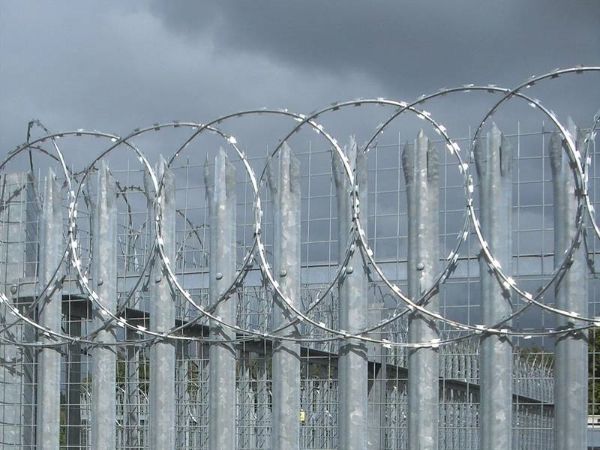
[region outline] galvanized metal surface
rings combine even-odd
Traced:
[[[475,159],[479,181],[479,193],[480,215],[483,230],[488,239],[488,245],[499,263],[510,275],[512,262],[512,150],[507,140],[503,139],[500,130],[494,124],[487,136],[486,143],[475,148]],[[512,449],[513,402],[512,388],[513,378],[513,349],[511,340],[509,336],[487,335],[482,338],[481,350],[480,379],[481,392],[480,399],[480,447],[487,449]],[[485,326],[494,326],[500,322],[507,329],[511,327],[511,321],[507,319],[512,315],[511,291],[499,284],[483,259],[480,262],[482,316]]]
[[[42,222],[40,238],[40,281],[43,286],[49,285],[46,295],[38,305],[38,312],[40,324],[55,331],[60,331],[62,311],[62,297],[61,280],[62,270],[57,270],[61,265],[61,258],[64,251],[63,244],[62,200],[60,188],[56,180],[54,172],[50,169],[46,177],[44,185],[43,207],[41,216]],[[36,445],[39,449],[55,449],[59,447],[60,425],[60,387],[61,355],[58,348],[42,348],[38,356],[38,373]],[[53,339],[42,337],[42,342],[51,343]]]
[[[368,435],[367,406],[368,402],[367,363],[367,349],[365,343],[349,339],[342,342],[339,347],[338,370],[338,400],[339,404],[338,421],[338,431],[339,447],[351,450],[363,450],[367,448]],[[339,160],[334,157],[334,178],[337,192],[339,243],[338,251],[341,258],[351,240],[351,234],[355,229],[352,222],[353,212],[352,195],[359,195],[360,207],[366,210],[367,196],[367,173],[364,153],[358,150],[355,140],[352,137],[345,151],[354,173],[356,185],[360,186],[360,190],[354,193],[354,188],[344,175]],[[365,327],[368,315],[367,284],[366,268],[362,256],[360,248],[355,248],[347,264],[339,286],[339,299],[340,329],[354,334]]]
[[[175,342],[160,339],[150,347],[150,390],[149,395],[150,405],[150,448],[175,448],[175,417],[176,407],[175,384]],[[169,331],[175,324],[175,297],[167,278],[164,274],[162,266],[157,259],[151,275],[150,322],[150,329],[157,332],[164,333]],[[175,231],[176,218],[175,205],[175,182],[173,174],[167,168],[166,161],[161,158],[157,172],[162,182],[162,188],[159,199],[154,199],[161,202],[162,224],[162,233],[165,249],[169,258],[175,261],[176,246]]]
[[[284,145],[279,154],[279,167],[277,181],[271,183],[271,192],[274,198],[274,268],[283,291],[294,303],[296,307],[301,307],[300,296],[300,229],[301,193],[299,175],[299,163],[288,146]],[[273,416],[271,449],[281,450],[300,447],[300,344],[292,342],[279,342],[275,341],[273,345],[272,366]],[[294,318],[281,298],[276,297],[273,313],[273,326],[278,327],[291,322]],[[288,327],[281,332],[288,336],[301,336],[298,325]]]
[[[209,203],[211,230],[210,235],[210,304],[216,305],[221,296],[229,287],[235,276],[236,252],[236,238],[235,234],[236,212],[235,171],[224,150],[222,148],[214,159],[214,167],[205,167],[205,181]],[[234,346],[235,334],[231,330],[216,322],[211,322],[211,337],[214,341],[209,347],[209,366],[210,370],[209,381],[209,448],[232,450],[236,447],[236,400],[235,396],[236,364],[236,351]],[[232,296],[217,305],[214,313],[228,324],[235,320],[236,297]]]
[[[438,156],[435,148],[421,130],[412,146],[405,146],[402,159],[407,189],[408,211],[408,291],[413,301],[417,302],[425,291],[431,287],[436,276],[439,257],[438,246],[439,227],[438,214]],[[439,363],[438,352],[436,348],[409,349],[408,356],[408,445],[411,449],[434,450],[438,448],[439,392]],[[432,342],[439,339],[439,332],[434,321],[418,312],[414,312],[409,315],[408,330],[410,343]],[[433,312],[438,312],[438,296],[432,296],[426,304],[427,309]]]
[[[114,448],[116,441],[116,354],[113,345],[116,340],[116,323],[105,321],[100,310],[95,310],[95,327],[99,329],[94,340],[97,345],[92,351],[91,387],[92,391],[91,418],[91,447],[98,450]],[[117,214],[115,181],[106,165],[103,161],[97,175],[98,193],[96,199],[96,208],[94,212],[94,238],[92,274],[95,290],[106,309],[116,314],[117,300]]]
[[[555,354],[555,450],[573,450],[587,447],[587,408],[588,374],[585,368],[588,356],[587,331],[566,334],[557,339]],[[577,203],[572,175],[569,169],[569,163],[564,153],[562,138],[554,133],[549,145],[553,178],[555,211],[554,224],[555,261],[559,262],[577,232],[575,222]],[[581,315],[587,315],[587,272],[584,247],[580,246],[574,253],[568,270],[556,288],[556,303],[558,307]],[[573,122],[569,120],[569,131],[580,149],[582,144],[582,138]],[[559,319],[559,326],[568,325],[571,320]]]

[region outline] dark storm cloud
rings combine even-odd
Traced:
[[[40,118],[53,129],[98,128],[123,133],[135,127],[161,120],[182,119],[208,120],[219,114],[261,106],[286,107],[303,113],[336,100],[370,96],[383,96],[408,100],[440,88],[472,82],[512,85],[535,73],[579,63],[594,64],[600,55],[600,4],[596,1],[554,2],[509,0],[501,2],[452,1],[398,2],[388,1],[362,2],[351,0],[286,2],[272,1],[156,1],[145,3],[119,2],[56,2],[6,1],[0,10],[0,82],[3,88],[0,106],[0,142],[4,148],[23,141],[25,123],[32,117]]]
[[[75,3],[6,2],[0,10],[0,81],[2,85],[2,101],[0,105],[0,142],[5,150],[24,140],[26,124],[32,117],[39,118],[52,129],[93,128],[124,133],[135,127],[173,119],[206,121],[218,115],[244,109],[266,106],[295,108],[305,110],[321,104],[323,98],[342,98],[357,85],[371,91],[374,81],[348,74],[342,81],[328,73],[313,74],[305,84],[306,73],[282,66],[281,62],[250,52],[238,52],[233,56],[222,49],[209,29],[203,34],[194,33],[194,40],[183,40],[142,5],[118,2],[90,3]]]
[[[153,2],[153,11],[176,35],[192,40],[210,33],[217,47],[226,54],[251,51],[290,65],[310,76],[311,72],[326,71],[339,76],[352,72],[362,73],[385,84],[394,95],[430,91],[445,86],[472,82],[517,83],[531,74],[561,66],[595,63],[600,55],[600,34],[596,26],[600,21],[600,4],[596,1],[559,2],[510,0],[499,2],[477,2],[464,0],[411,2],[374,1],[368,3],[356,0],[286,2],[225,0],[217,2]]]
[[[335,100],[380,96],[408,100],[437,89],[472,82],[512,86],[532,73],[541,73],[558,66],[596,63],[600,54],[600,4],[596,1],[557,2],[508,0],[501,2],[452,1],[398,2],[319,1],[285,2],[257,0],[251,1],[155,1],[144,3],[120,2],[4,2],[0,12],[0,81],[3,95],[0,104],[0,143],[5,150],[24,140],[26,122],[33,117],[42,119],[51,129],[94,128],[124,133],[136,127],[170,119],[207,120],[234,111],[265,106],[307,112]],[[485,110],[479,100],[470,104],[458,97],[447,104],[428,105],[456,135],[464,136],[468,125]],[[354,119],[338,136],[342,140],[359,120]],[[411,138],[414,130],[409,129],[402,135]],[[565,98],[554,107],[560,112]],[[461,115],[455,114],[459,103]]]

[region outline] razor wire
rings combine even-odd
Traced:
[[[0,328],[0,341],[18,346],[47,347],[76,343],[91,345],[123,345],[124,341],[98,344],[94,339],[98,332],[116,326],[132,330],[145,337],[127,343],[135,345],[150,345],[159,340],[199,340],[210,343],[211,338],[180,334],[200,320],[209,319],[237,333],[234,341],[259,339],[320,342],[350,339],[391,347],[434,348],[483,334],[525,337],[559,335],[600,326],[600,319],[566,311],[543,302],[545,292],[568,271],[573,252],[581,245],[587,245],[584,229],[587,220],[599,239],[600,230],[588,192],[588,169],[591,163],[590,147],[600,122],[600,114],[596,114],[589,131],[578,149],[577,139],[540,100],[525,95],[521,91],[541,82],[567,75],[600,71],[600,67],[572,67],[533,77],[512,89],[489,85],[469,85],[441,90],[411,102],[383,99],[359,99],[335,103],[306,115],[285,110],[257,109],[228,114],[205,123],[172,121],[136,129],[124,137],[105,132],[81,130],[52,133],[38,121],[30,121],[27,141],[9,153],[0,166],[0,173],[4,172],[9,162],[23,152],[39,151],[58,162],[67,187],[68,207],[66,243],[59,266],[25,313],[13,305],[6,292],[0,292],[0,303],[16,320]],[[387,276],[369,245],[362,220],[358,194],[360,190],[349,159],[335,138],[317,120],[326,114],[347,108],[378,105],[394,108],[394,112],[381,124],[360,151],[368,154],[377,138],[397,117],[407,112],[427,122],[443,140],[446,151],[455,159],[462,178],[465,198],[464,221],[453,249],[446,258],[446,264],[419,298],[412,298]],[[488,120],[507,101],[514,98],[525,101],[533,108],[539,110],[557,129],[573,175],[577,205],[576,215],[573,219],[577,231],[561,260],[545,284],[533,292],[524,289],[503,270],[491,251],[483,234],[474,203],[474,184],[469,165],[461,155],[472,153]],[[269,173],[270,165],[286,141],[303,127],[308,127],[323,138],[342,168],[351,189],[352,222],[344,254],[340,258],[333,279],[305,308],[299,309],[281,289],[268,261],[263,235],[263,211],[261,192]],[[155,234],[145,263],[133,287],[125,296],[128,303],[154,265],[161,265],[174,293],[179,294],[198,315],[192,319],[163,332],[156,332],[127,320],[122,311],[113,312],[104,306],[102,299],[93,289],[82,262],[77,211],[86,180],[100,161],[111,152],[124,147],[134,153],[148,179],[146,197],[151,200]],[[212,305],[204,306],[195,300],[177,276],[173,262],[167,256],[162,226],[161,198],[163,194],[165,173],[201,133],[210,133],[220,137],[242,162],[253,196],[253,241],[232,283]],[[493,326],[474,325],[457,321],[427,309],[428,301],[436,294],[458,266],[461,247],[470,234],[475,234],[483,257],[501,289],[514,291],[524,304]],[[360,252],[362,259],[399,301],[389,316],[353,334],[311,318],[310,314],[344,278],[349,260],[355,252]],[[62,286],[65,276],[60,276],[61,267],[69,263],[74,270],[79,287],[101,316],[102,324],[85,336],[74,336],[45,327],[32,318],[31,310]],[[263,280],[292,319],[268,332],[226,322],[213,312],[219,304],[229,300],[244,283],[245,278],[254,263],[258,263]],[[426,103],[446,95],[463,94],[478,91],[499,95],[499,99],[483,117],[466,152],[451,138],[447,128],[421,107]],[[261,173],[257,175],[237,138],[223,130],[227,122],[240,117],[266,115],[282,116],[296,123],[268,155]],[[457,337],[421,342],[403,342],[373,337],[372,333],[413,312],[417,312],[464,333]],[[193,132],[165,163],[162,175],[156,173],[143,151],[131,142],[135,137],[171,128],[190,128]],[[93,137],[107,139],[111,143],[82,172],[72,173],[57,142],[64,137]],[[531,306],[574,320],[562,328],[515,329],[504,325]],[[20,322],[27,323],[48,339],[30,342],[7,339],[4,332]],[[320,336],[308,334],[293,337],[282,335],[281,331],[302,321],[327,334]],[[33,124],[39,126],[46,134],[32,140],[29,133]],[[53,150],[43,147],[49,141]]]

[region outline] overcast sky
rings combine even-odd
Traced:
[[[557,67],[600,64],[600,2],[596,0],[553,1],[539,0],[467,1],[463,0],[406,2],[396,1],[315,0],[291,1],[101,1],[2,1],[0,5],[0,142],[4,152],[24,141],[27,121],[37,117],[53,130],[88,128],[125,133],[136,127],[170,119],[206,121],[228,112],[265,106],[307,112],[334,101],[362,97],[383,97],[408,100],[437,89],[470,83],[494,83],[510,87],[533,74],[543,73]]]

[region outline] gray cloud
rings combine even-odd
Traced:
[[[441,87],[473,82],[513,85],[528,75],[578,63],[593,64],[600,53],[599,7],[596,1],[554,2],[509,0],[484,6],[473,1],[403,3],[382,0],[369,5],[356,1],[299,2],[235,1],[196,1],[135,3],[105,2],[98,4],[57,2],[50,4],[35,2],[5,2],[0,13],[0,81],[3,87],[3,100],[0,106],[0,145],[6,149],[24,140],[26,122],[33,117],[41,118],[51,129],[95,128],[124,133],[135,127],[163,120],[180,119],[206,120],[233,111],[264,106],[283,107],[304,112],[336,100],[372,96],[409,99]],[[481,101],[461,108],[461,117],[456,116],[456,103],[435,110],[451,125],[460,125],[459,136],[482,111]],[[347,129],[364,122],[355,118]],[[557,106],[566,105],[567,99],[559,99]],[[412,135],[414,126],[404,134]]]
[[[537,0],[526,2],[516,0],[488,3],[461,0],[449,2],[376,2],[367,6],[361,1],[331,1],[277,2],[265,1],[239,2],[227,0],[218,2],[154,2],[152,10],[173,33],[192,41],[209,33],[222,52],[255,52],[305,71],[327,71],[341,77],[349,72],[361,73],[382,81],[395,96],[414,89],[429,91],[443,86],[474,82],[516,83],[530,74],[560,66],[595,62],[600,48],[600,36],[596,28],[600,15],[600,7],[593,0],[567,3]]]

